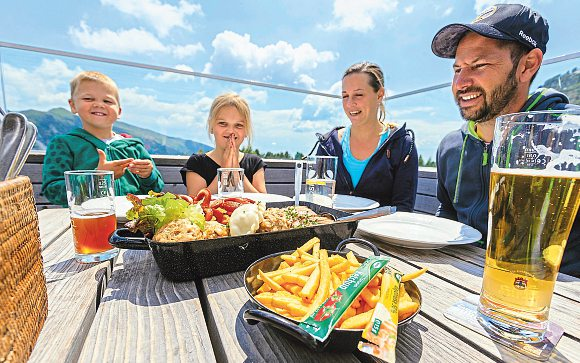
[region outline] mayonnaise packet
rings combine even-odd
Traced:
[[[324,303],[319,306],[305,321],[298,325],[309,333],[316,339],[320,341],[326,340],[335,326],[359,294],[369,283],[384,267],[389,262],[390,258],[386,256],[372,256],[365,260],[358,269],[339,286]]]
[[[396,358],[396,349],[398,318],[399,291],[402,274],[398,271],[386,265],[381,285],[380,299],[376,306],[372,317],[363,332],[362,337],[369,342],[360,341],[358,344],[358,349],[363,352],[372,355],[390,363],[394,363]]]

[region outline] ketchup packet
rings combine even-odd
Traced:
[[[395,363],[396,343],[397,339],[398,315],[399,292],[402,275],[400,272],[386,265],[382,280],[380,296],[371,319],[365,328],[361,336],[369,342],[360,341],[358,344],[358,349],[363,352],[372,355],[390,363]]]
[[[324,303],[319,306],[306,320],[298,325],[310,334],[317,340],[322,341],[326,340],[340,319],[360,293],[369,283],[384,267],[389,262],[390,258],[386,256],[372,256],[365,260],[358,269],[337,288]]]

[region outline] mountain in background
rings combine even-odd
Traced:
[[[168,136],[146,129],[131,125],[121,121],[116,121],[113,128],[116,133],[125,133],[141,139],[150,154],[171,155],[190,155],[194,152],[206,152],[213,148],[205,144],[189,140]],[[21,111],[28,119],[36,125],[39,131],[36,143],[34,147],[35,150],[45,150],[47,145],[51,138],[59,134],[65,134],[76,128],[81,127],[80,118],[64,108],[56,108],[45,112],[34,110]]]
[[[571,70],[567,72],[562,75],[558,75],[551,78],[545,81],[543,87],[547,87],[556,89],[562,92],[567,95],[571,104],[580,105],[580,69],[575,67]]]

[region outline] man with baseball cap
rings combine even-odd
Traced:
[[[569,104],[567,96],[552,89],[541,88],[528,96],[530,86],[541,65],[549,37],[547,21],[537,12],[525,6],[517,4],[498,4],[485,10],[470,23],[456,23],[445,26],[433,37],[432,50],[436,56],[454,59],[452,91],[461,115],[466,121],[462,128],[447,135],[441,142],[437,151],[438,197],[440,205],[436,215],[467,224],[479,230],[486,242],[488,216],[488,193],[491,163],[491,147],[496,117],[510,113],[553,109],[557,110],[579,107]],[[580,222],[577,216],[565,250],[560,272],[580,276]]]

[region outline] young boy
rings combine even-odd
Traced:
[[[44,161],[42,193],[51,203],[67,207],[67,202],[64,171],[73,170],[114,170],[115,184],[115,194],[119,196],[129,194],[146,194],[150,189],[160,193],[164,185],[162,178],[141,140],[116,134],[111,128],[121,113],[118,89],[114,81],[104,74],[93,71],[85,71],[75,76],[70,83],[71,97],[68,101],[72,112],[79,115],[82,123],[82,129],[76,129],[65,135],[59,135],[53,138],[48,145]]]

